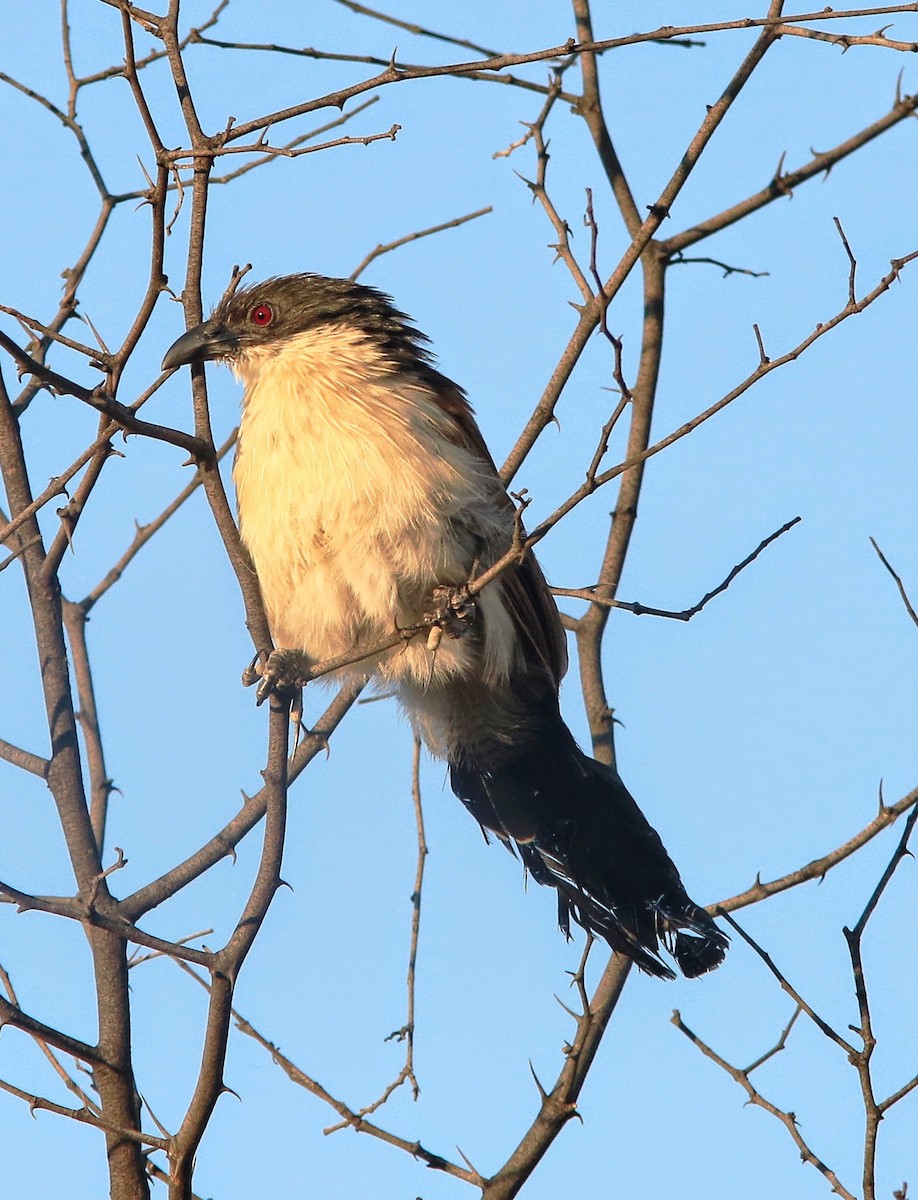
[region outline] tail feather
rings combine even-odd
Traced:
[[[613,949],[632,958],[639,968],[656,977],[673,978],[675,974],[660,954],[666,950],[686,977],[693,978],[717,967],[724,959],[728,940],[708,914],[691,900],[661,841],[614,770],[583,755],[555,709],[541,724],[537,739],[517,755],[502,756],[496,765],[476,761],[467,752],[450,764],[452,789],[482,826],[518,850],[524,865],[536,882],[554,887],[558,893],[559,925],[569,935],[571,919],[591,933],[605,939]]]

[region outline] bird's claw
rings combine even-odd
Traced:
[[[297,693],[311,680],[311,661],[304,651],[293,649],[279,648],[274,650],[263,663],[257,659],[243,672],[242,681],[244,686],[256,685],[256,701],[260,706],[272,693]]]
[[[460,638],[468,632],[477,613],[477,602],[466,586],[457,587],[442,586],[434,589],[431,596],[432,608],[424,614],[425,620],[433,629],[440,629],[452,638]]]

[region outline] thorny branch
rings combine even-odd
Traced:
[[[413,889],[411,895],[412,911],[406,985],[407,1000],[406,1023],[384,1040],[402,1042],[405,1046],[405,1062],[395,1077],[386,1087],[377,1099],[358,1110],[355,1115],[358,1121],[372,1114],[385,1104],[394,1092],[406,1082],[410,1083],[413,1099],[418,1100],[420,1090],[414,1070],[416,973],[425,862],[428,851],[424,826],[420,781],[421,740],[415,735],[412,762],[412,798],[417,834],[417,859]],[[339,1124],[327,1128],[323,1131],[327,1134],[354,1124],[352,1120],[346,1119]]]
[[[801,522],[802,518],[797,516],[761,541],[757,547],[739,563],[735,565],[721,583],[709,591],[698,601],[688,608],[680,611],[666,610],[645,605],[638,602],[628,602],[615,599],[604,599],[596,595],[597,585],[578,589],[568,589],[557,587],[551,589],[554,595],[581,599],[630,612],[636,615],[649,615],[686,621],[690,620],[696,615],[715,597],[724,593],[739,574],[755,561],[762,552],[771,544]]]
[[[900,838],[880,879],[855,926],[843,930],[849,953],[859,1016],[858,1024],[848,1026],[861,1042],[860,1048],[843,1037],[810,1006],[775,963],[770,955],[719,905],[716,910],[754,951],[796,1005],[794,1015],[774,1048],[745,1069],[732,1066],[686,1026],[677,1010],[673,1015],[673,1022],[704,1054],[718,1065],[745,1090],[750,1102],[766,1110],[784,1125],[800,1152],[802,1160],[814,1166],[831,1184],[834,1192],[850,1200],[855,1196],[841,1183],[836,1174],[811,1148],[801,1134],[795,1113],[783,1110],[760,1095],[749,1080],[750,1073],[784,1046],[789,1032],[799,1013],[804,1013],[830,1042],[840,1049],[857,1073],[864,1111],[864,1129],[862,1182],[863,1200],[876,1200],[876,1155],[880,1123],[888,1109],[918,1087],[917,1074],[881,1102],[876,1099],[871,1064],[877,1042],[873,1030],[861,949],[867,925],[898,866],[909,853],[908,842],[918,820],[918,804],[912,795],[911,808]]]
[[[799,1152],[802,1161],[814,1167],[830,1184],[833,1191],[845,1200],[858,1200],[842,1183],[833,1170],[812,1150],[799,1129],[795,1113],[782,1109],[759,1093],[749,1078],[749,1071],[735,1067],[719,1055],[684,1023],[678,1010],[673,1011],[672,1022],[703,1054],[714,1062],[742,1087],[748,1098],[748,1102],[768,1112],[783,1124]]]

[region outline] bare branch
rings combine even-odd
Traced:
[[[875,909],[885,889],[889,883],[898,866],[905,857],[910,855],[908,848],[908,841],[918,819],[918,805],[909,814],[899,842],[890,861],[859,919],[854,928],[846,933],[852,939],[859,941],[862,937],[867,924]]]
[[[376,1100],[358,1110],[356,1116],[361,1119],[375,1112],[386,1103],[393,1093],[405,1083],[409,1081],[414,1099],[418,1099],[420,1091],[414,1068],[415,1014],[415,984],[425,860],[428,852],[425,836],[420,784],[421,741],[415,735],[412,760],[412,795],[418,843],[418,852],[413,892],[411,896],[412,914],[406,986],[407,996],[407,1011],[405,1024],[384,1040],[404,1042],[406,1049],[404,1065]],[[339,1124],[325,1129],[326,1134],[348,1127],[352,1122],[345,1120]]]
[[[412,242],[459,226],[492,212],[493,208],[489,205],[475,211],[428,228],[410,233],[388,243],[378,245],[364,257],[348,278],[355,281],[373,261],[387,253]]]
[[[872,536],[869,539],[882,563],[892,577],[896,584],[901,598],[909,615],[913,622],[918,626],[918,616],[910,600],[900,576],[896,573]]]
[[[253,1026],[249,1021],[233,1007],[232,1016],[240,1032],[251,1038],[264,1049],[292,1082],[303,1088],[327,1104],[343,1118],[344,1126],[353,1128],[357,1132],[364,1132],[406,1152],[429,1167],[478,1186],[482,1185],[484,1181],[477,1173],[462,1168],[446,1159],[427,1150],[418,1141],[412,1142],[391,1133],[362,1118],[345,1104],[331,1095],[323,1086],[304,1072]],[[187,965],[179,963],[183,970],[205,989],[211,991],[213,986]],[[343,1126],[333,1126],[337,1129]]]
[[[894,804],[887,806],[882,804],[876,817],[845,843],[799,869],[765,884],[758,877],[753,886],[746,890],[709,908],[709,912],[734,911],[743,908],[803,883],[821,879],[833,868],[856,852],[903,815],[918,805],[918,788],[914,788]]]
[[[797,1148],[803,1161],[811,1165],[824,1176],[831,1185],[833,1191],[845,1200],[858,1200],[841,1182],[834,1171],[819,1158],[804,1139],[798,1127],[795,1114],[781,1109],[761,1095],[752,1084],[746,1072],[731,1065],[685,1025],[678,1010],[673,1011],[672,1022],[703,1054],[714,1062],[742,1087],[748,1098],[748,1102],[760,1107],[775,1117],[783,1124]]]
[[[802,518],[797,516],[761,541],[754,551],[732,568],[724,580],[688,609],[677,611],[665,610],[644,605],[638,602],[629,602],[612,599],[603,598],[596,595],[599,585],[579,589],[551,588],[554,595],[576,598],[630,612],[636,615],[648,615],[688,621],[700,612],[712,599],[726,591],[735,578],[747,567],[772,543],[800,522]]]
[[[88,614],[91,609],[111,588],[120,579],[128,565],[157,532],[202,485],[203,475],[200,466],[195,472],[194,477],[158,516],[144,525],[137,525],[136,533],[130,545],[119,559],[78,605],[84,614]],[[235,444],[238,430],[234,428],[215,453],[215,462],[220,462]]]
[[[26,1102],[32,1111],[47,1111],[98,1128],[114,1138],[166,1150],[168,1145],[166,1140],[131,1128],[118,1126],[97,1115],[93,1110],[85,1108],[75,1109],[60,1105],[45,1098],[26,1091],[0,1078],[0,1089]]]
[[[23,749],[0,738],[0,758],[40,778],[46,779],[51,765],[48,760]]]
[[[336,2],[356,13],[367,16],[405,30],[415,35],[457,46],[488,57],[494,57],[497,52],[465,39],[446,34],[435,32],[420,25],[378,11],[358,3],[354,0],[336,0]]]
[[[776,965],[769,954],[747,933],[725,909],[718,908],[717,912],[742,938],[755,952],[761,959],[778,982],[783,990],[788,993],[798,1006],[813,1022],[826,1037],[833,1042],[849,1056],[856,1054],[855,1048],[840,1035],[824,1020],[816,1012],[801,996]]]

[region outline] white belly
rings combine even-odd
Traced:
[[[278,646],[302,649],[316,662],[373,644],[422,619],[434,586],[463,584],[468,578],[484,537],[493,536],[501,521],[487,504],[486,465],[445,438],[449,420],[421,388],[400,393],[379,383],[292,373],[279,355],[276,367],[262,365],[246,395],[234,474],[242,537],[254,561],[272,634]],[[418,638],[366,664],[390,678],[409,677],[428,684],[433,676],[482,670],[472,639],[444,639],[435,657]],[[506,674],[512,654],[512,637],[497,583],[482,594],[489,671]]]

